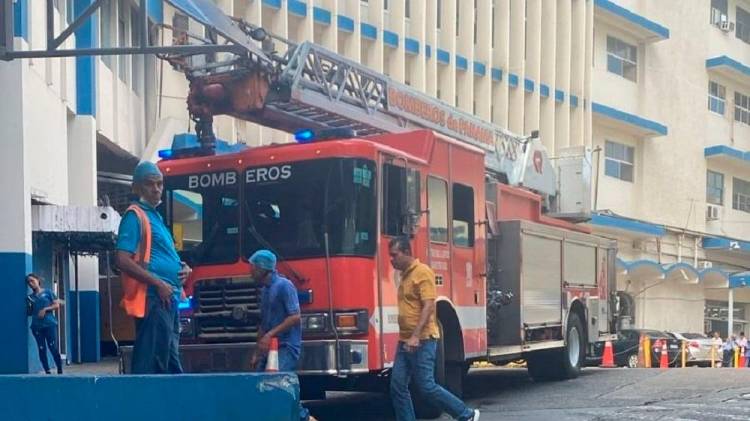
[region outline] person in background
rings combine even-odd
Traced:
[[[734,350],[736,346],[736,339],[734,335],[727,336],[727,338],[722,347],[723,355],[722,367],[732,367],[734,358]]]
[[[720,367],[723,359],[722,352],[722,348],[723,342],[718,331],[713,332],[712,340],[711,344],[715,354],[715,358],[718,358],[718,363]]]
[[[58,322],[53,312],[60,308],[61,302],[53,292],[48,289],[41,288],[41,282],[42,278],[32,272],[25,277],[25,281],[29,287],[33,292],[27,296],[27,301],[29,305],[31,320],[31,331],[37,343],[40,361],[46,374],[50,374],[50,368],[48,362],[47,354],[48,350],[52,354],[57,370],[57,374],[63,374],[63,367],[57,344],[57,330]]]

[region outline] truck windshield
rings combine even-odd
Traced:
[[[221,171],[209,173],[172,176],[165,177],[165,200],[159,208],[166,223],[172,232],[180,257],[191,265],[197,265],[231,263],[237,261],[239,248],[239,174],[235,171]]]
[[[330,158],[246,169],[243,178],[245,185],[245,229],[243,241],[246,256],[260,248],[270,248],[284,258],[322,257],[326,255],[324,234],[328,234],[329,255],[373,256],[375,252],[376,228],[376,192],[375,163],[369,160],[352,158]]]

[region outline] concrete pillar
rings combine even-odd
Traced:
[[[36,346],[28,328],[29,322],[26,315],[24,298],[29,292],[24,282],[24,276],[32,270],[31,216],[29,174],[23,119],[24,110],[23,79],[24,67],[29,64],[20,60],[0,64],[0,86],[4,87],[5,98],[0,106],[0,139],[3,139],[3,150],[0,156],[0,178],[7,181],[0,188],[0,195],[3,199],[3,206],[0,206],[0,220],[4,221],[3,233],[0,237],[0,267],[4,273],[0,281],[0,296],[5,300],[0,307],[0,318],[3,322],[3,339],[0,348],[0,374],[16,374],[37,371],[34,367],[38,367]]]
[[[542,0],[528,0],[526,13],[527,19],[526,42],[525,79],[529,79],[534,84],[532,93],[527,91],[525,81],[523,82],[525,98],[524,134],[529,134],[534,130],[540,130],[540,84],[542,37]]]
[[[78,256],[78,281],[77,290],[74,280],[75,260],[71,259],[71,272],[69,278],[70,296],[67,301],[68,313],[70,322],[72,362],[95,362],[100,360],[100,310],[98,257]],[[96,120],[90,116],[76,116],[69,119],[68,136],[68,160],[69,204],[73,206],[94,206],[97,202],[97,187]],[[80,339],[78,333],[80,325]]]
[[[546,29],[541,33],[541,64],[539,84],[540,96],[543,84],[549,89],[547,98],[542,97],[540,107],[540,137],[542,142],[550,153],[555,155],[555,99],[554,90],[556,77],[555,72],[556,42],[555,42],[557,23],[557,2],[544,2],[542,5],[542,21],[541,26]]]
[[[555,84],[555,91],[550,92],[551,97],[555,99],[556,103],[555,118],[555,146],[556,150],[570,146],[570,108],[568,95],[570,94],[571,60],[571,46],[572,0],[560,0],[557,5],[556,69]],[[562,102],[557,102],[556,91],[561,91],[565,97]],[[556,155],[556,151],[549,151],[552,155]]]
[[[583,101],[585,92],[584,86],[586,67],[586,54],[587,40],[586,23],[587,19],[586,12],[586,0],[573,0],[572,23],[572,56],[570,76],[570,91],[569,95],[576,95],[578,98],[578,106],[571,105],[571,127],[570,142],[571,146],[580,146],[584,145],[584,122]],[[571,102],[569,97],[567,102]]]
[[[503,74],[502,81],[492,81],[493,106],[492,119],[495,123],[503,127],[508,127],[509,90],[507,80],[508,80],[510,37],[510,0],[499,0],[494,3],[493,11],[494,19],[494,33],[493,37],[494,45],[492,51],[492,64],[491,68],[499,68]]]
[[[523,134],[524,130],[525,97],[524,84],[525,71],[524,67],[525,57],[525,40],[526,0],[510,0],[510,40],[508,78],[508,85],[512,83],[511,78],[515,78],[516,86],[511,86],[509,93],[510,98],[509,103],[509,119],[508,124],[511,131],[517,134]]]

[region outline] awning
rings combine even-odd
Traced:
[[[727,237],[705,237],[702,242],[702,247],[710,257],[712,253],[716,256],[717,255],[730,256],[734,258],[750,258],[750,242]]]
[[[706,60],[706,68],[710,71],[723,76],[740,83],[745,84],[750,80],[750,65],[738,61],[725,55],[712,58]]]
[[[114,249],[121,216],[111,207],[77,206],[33,205],[32,210],[32,229],[35,234],[63,243],[71,252],[82,253],[96,253]]]
[[[735,165],[746,168],[750,167],[750,152],[741,150],[724,145],[716,145],[714,146],[706,147],[704,150],[704,155],[707,160],[723,167],[730,165]]]
[[[660,136],[664,136],[668,134],[668,127],[656,121],[603,104],[593,101],[592,106],[593,117],[597,123],[630,134],[634,136],[648,138]]]
[[[743,272],[732,274],[729,278],[729,285],[731,288],[735,288],[750,287],[750,272]]]
[[[595,0],[595,18],[612,24],[621,30],[625,30],[642,43],[655,42],[668,39],[670,35],[669,29],[654,21],[633,12],[621,6],[610,0]]]
[[[596,231],[607,232],[619,235],[626,235],[632,237],[663,237],[666,233],[666,228],[662,225],[655,224],[624,217],[617,215],[600,212],[592,214],[590,222]]]
[[[742,285],[743,280],[750,287],[750,272],[742,272],[747,275],[745,279],[726,270],[715,268],[699,269],[688,263],[682,262],[667,264],[660,264],[652,260],[642,259],[628,261],[617,257],[616,268],[619,276],[627,276],[635,279],[672,281],[684,284],[701,284],[705,288],[721,288],[736,287],[735,285]]]

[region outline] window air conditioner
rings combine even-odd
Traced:
[[[719,207],[717,206],[709,205],[707,206],[706,215],[706,221],[715,221],[719,219]]]
[[[734,30],[735,24],[734,22],[726,21],[722,21],[719,23],[719,27],[722,31],[726,32],[730,32]]]

